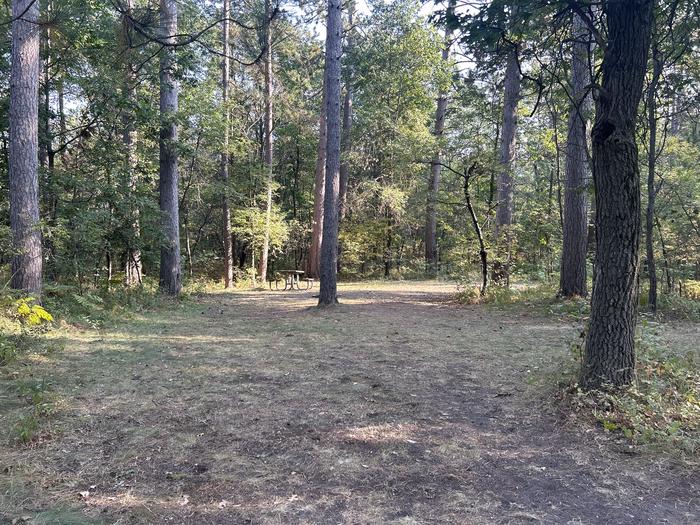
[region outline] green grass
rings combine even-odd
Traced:
[[[642,321],[637,341],[637,361],[636,380],[630,387],[614,391],[585,393],[575,386],[569,389],[571,408],[584,418],[591,417],[606,431],[623,437],[632,445],[651,448],[678,456],[697,457],[700,453],[700,355],[695,351],[688,351],[667,342],[669,329],[660,323]],[[580,354],[575,350],[577,363]]]

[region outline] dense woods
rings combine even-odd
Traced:
[[[582,382],[590,387],[631,381],[635,325],[639,303],[655,312],[661,298],[681,294],[685,283],[700,279],[698,80],[698,5],[690,0],[607,2],[457,2],[421,5],[415,1],[330,3],[161,1],[14,0],[4,13],[2,136],[1,262],[9,285],[39,297],[45,284],[73,286],[80,290],[141,286],[157,276],[161,291],[176,296],[187,282],[216,279],[226,287],[263,284],[281,269],[305,270],[308,278],[320,279],[320,305],[337,303],[336,279],[442,276],[468,282],[478,274],[484,295],[488,284],[507,287],[517,280],[557,282],[562,297],[587,296],[592,278],[591,315]]]

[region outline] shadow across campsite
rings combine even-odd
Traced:
[[[69,335],[65,351],[53,357],[47,371],[62,402],[52,424],[61,430],[37,446],[12,448],[5,460],[17,480],[35,489],[36,499],[12,502],[16,513],[44,510],[59,502],[98,522],[153,523],[467,523],[572,522],[645,523],[698,521],[697,477],[668,461],[629,454],[597,430],[569,428],[545,398],[552,390],[531,380],[560,367],[579,328],[570,323],[476,306],[462,307],[451,302],[454,286],[431,283],[376,284],[341,287],[341,306],[318,311],[312,292],[240,292],[203,295],[184,306],[158,312],[99,333],[88,331]]]

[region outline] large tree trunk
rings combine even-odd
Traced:
[[[162,238],[160,265],[160,289],[169,294],[178,295],[181,289],[178,180],[178,154],[177,150],[178,132],[176,120],[176,114],[178,110],[178,83],[175,77],[175,47],[168,46],[161,49],[160,66],[160,117],[161,121],[160,140],[160,207],[162,218]],[[176,42],[177,26],[177,0],[161,0],[161,38],[172,45]]]
[[[435,275],[437,271],[438,260],[437,237],[437,200],[441,175],[441,158],[442,148],[440,143],[432,161],[428,183],[425,234],[425,252],[426,270],[429,275]],[[444,133],[444,126],[447,107],[447,95],[446,91],[441,91],[438,96],[435,120],[434,135],[439,142],[442,138]],[[445,30],[445,41],[442,53],[442,61],[447,62],[449,58],[451,43],[451,26],[448,24]],[[454,1],[451,0],[448,9],[450,11],[454,10]]]
[[[123,142],[125,153],[126,195],[133,195],[137,188],[136,170],[137,166],[137,146],[138,136],[134,121],[135,117],[133,109],[136,104],[136,85],[137,81],[132,60],[131,45],[129,38],[130,21],[128,16],[134,6],[134,0],[127,0],[124,5],[128,13],[122,16],[122,24],[121,45],[124,58],[124,96],[128,102],[122,116],[123,132]],[[131,222],[127,245],[125,268],[125,286],[132,286],[142,283],[142,266],[140,246],[140,211],[137,204],[130,203],[129,218]]]
[[[325,64],[327,108],[326,106],[327,134],[326,175],[324,203],[323,236],[321,247],[319,307],[337,304],[337,255],[338,233],[338,207],[341,130],[340,113],[342,33],[341,0],[328,0],[328,10]]]
[[[11,287],[15,289],[24,290],[40,299],[42,290],[42,248],[39,221],[38,170],[38,107],[40,64],[40,28],[38,24],[39,0],[12,0],[12,42],[10,84],[9,147],[9,178],[10,220],[13,239],[13,247]]]
[[[264,96],[265,102],[264,129],[264,160],[267,171],[267,184],[266,213],[264,239],[259,267],[259,273],[263,282],[266,279],[269,253],[270,229],[272,206],[273,160],[273,151],[272,126],[273,122],[272,111],[272,45],[271,18],[272,12],[270,0],[266,0],[265,5],[265,15],[266,19],[265,28],[265,72],[264,76],[265,86]]]
[[[657,305],[657,279],[656,264],[654,252],[654,237],[653,233],[655,212],[656,186],[657,135],[656,98],[658,85],[663,71],[663,60],[657,43],[654,42],[652,53],[652,76],[647,91],[647,112],[649,139],[647,161],[648,172],[647,177],[647,188],[648,196],[645,225],[646,243],[646,254],[649,282],[648,303],[651,311],[656,313]]]
[[[326,115],[327,95],[327,83],[326,74],[324,70],[322,98],[319,120],[319,141],[317,151],[317,156],[315,170],[314,204],[311,241],[307,263],[306,273],[309,277],[316,278],[320,277],[320,259],[323,230],[325,189],[325,180],[327,137]]]
[[[646,71],[650,37],[653,0],[630,0],[625,2],[607,1],[603,6],[607,18],[608,40],[602,61],[602,85],[596,100],[596,115],[592,135],[593,175],[596,192],[596,266],[591,305],[591,317],[582,369],[581,384],[584,389],[595,389],[610,385],[627,385],[633,380],[635,363],[634,341],[638,296],[638,263],[640,230],[640,179],[635,131],[637,112]]]
[[[498,204],[496,216],[496,231],[498,235],[502,228],[512,225],[513,211],[513,201],[514,193],[512,172],[516,149],[517,115],[517,110],[520,93],[520,75],[517,46],[513,45],[508,57],[507,65],[504,82],[503,119],[501,130],[500,157],[500,170],[497,181],[497,192]]]
[[[569,112],[566,154],[566,176],[564,198],[563,231],[563,245],[560,278],[560,293],[563,297],[582,296],[587,295],[587,284],[586,265],[588,221],[587,187],[588,164],[586,127],[591,107],[590,87],[591,77],[589,69],[590,33],[585,22],[578,14],[573,14],[572,41],[571,103]]]
[[[233,285],[233,249],[229,198],[228,193],[229,171],[230,112],[229,105],[230,65],[230,0],[223,0],[222,25],[222,43],[223,47],[222,68],[222,103],[224,115],[224,128],[220,166],[220,176],[222,183],[222,232],[224,252],[224,280],[225,288],[230,289]]]

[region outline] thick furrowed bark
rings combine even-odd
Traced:
[[[340,111],[341,63],[342,43],[341,0],[328,0],[328,16],[326,46],[326,87],[327,103],[326,112],[327,134],[326,175],[324,207],[323,236],[321,247],[320,283],[319,306],[325,306],[337,303],[337,255],[338,233],[338,209],[341,132]]]
[[[592,134],[593,152],[593,173],[596,192],[596,269],[591,304],[591,318],[582,368],[581,383],[585,389],[601,388],[608,385],[619,386],[628,384],[633,380],[635,361],[634,341],[637,311],[638,287],[638,259],[641,224],[640,207],[640,179],[635,131],[637,110],[641,97],[650,39],[652,8],[653,0],[634,0],[626,2],[606,2],[604,8],[607,16],[608,40],[603,59],[601,91],[596,103],[596,119]]]
[[[38,157],[38,107],[40,64],[40,27],[37,23],[39,12],[39,2],[32,0],[12,0],[12,43],[10,80],[9,151],[9,175],[10,221],[13,239],[13,247],[11,288],[28,292],[39,299],[42,292],[42,243],[39,222]]]

